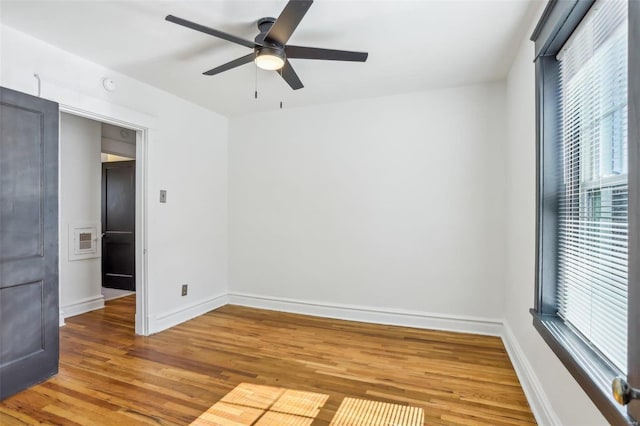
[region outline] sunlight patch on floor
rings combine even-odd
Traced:
[[[194,426],[310,426],[328,399],[330,395],[247,383],[241,383],[190,424]],[[423,426],[424,412],[422,408],[376,401],[351,398],[345,398],[329,426]]]
[[[305,392],[276,387],[242,383],[232,390],[191,424],[195,426],[207,425],[226,426],[310,426],[320,409],[328,399],[329,395],[310,392]]]
[[[424,422],[424,413],[423,408],[381,402],[377,401],[351,398],[345,398],[341,404],[332,421],[329,426],[422,426]]]

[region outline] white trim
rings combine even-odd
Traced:
[[[59,310],[59,327],[61,327],[65,325],[65,318],[63,310],[60,307]]]
[[[354,321],[430,329],[469,333],[494,336],[501,336],[502,328],[502,320],[468,316],[451,315],[404,310],[361,306],[357,305],[333,304],[272,297],[241,293],[229,293],[229,303],[232,304],[257,308]]]
[[[529,362],[524,352],[519,344],[508,323],[503,323],[503,330],[502,339],[512,364],[515,370],[528,401],[537,423],[544,426],[561,426],[562,424],[559,418],[555,412],[549,398],[546,394],[533,368]]]
[[[83,93],[81,97],[78,92],[66,90],[73,93],[73,99],[68,98],[61,93],[57,96],[47,96],[46,98],[59,103],[60,111],[70,114],[86,118],[136,130],[140,130],[156,126],[157,118],[151,115],[99,99]],[[57,91],[58,86],[49,83],[50,87],[54,87]],[[77,104],[73,106],[68,100],[71,100]]]
[[[135,218],[136,230],[135,241],[136,287],[137,296],[136,301],[135,333],[139,335],[149,335],[148,317],[147,242],[147,162],[148,128],[128,121],[90,111],[86,109],[60,103],[59,108],[60,113],[66,113],[110,124],[128,128],[136,131],[136,207]],[[124,110],[127,118],[131,117],[145,123],[153,123],[153,118],[145,114]],[[59,223],[59,230],[63,224]]]
[[[135,179],[136,183],[135,206],[135,244],[136,248],[135,252],[136,286],[136,307],[135,330],[136,334],[145,336],[149,334],[148,311],[149,287],[147,280],[148,263],[147,258],[147,254],[148,242],[147,237],[148,233],[147,224],[147,193],[148,188],[147,183],[147,168],[148,129],[139,129],[136,129],[136,162]]]
[[[68,318],[74,316],[91,311],[104,308],[104,299],[102,295],[86,298],[62,307],[64,310],[64,318]]]
[[[172,311],[157,315],[149,321],[149,334],[154,334],[172,327],[204,314],[227,304],[228,302],[228,298],[226,294],[224,294]]]

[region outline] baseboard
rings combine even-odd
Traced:
[[[404,310],[375,308],[356,305],[333,304],[303,301],[294,299],[270,297],[241,293],[229,293],[229,304],[272,310],[354,321],[440,330],[496,336],[501,336],[502,320],[466,316],[456,316]]]
[[[228,297],[226,293],[185,307],[149,318],[149,334],[157,333],[189,320],[225,305],[228,303]]]
[[[522,387],[538,424],[545,426],[561,426],[561,421],[553,409],[552,405],[531,365],[508,324],[504,322],[503,329],[502,340],[513,365]]]
[[[67,318],[91,311],[104,308],[104,299],[102,295],[91,297],[90,298],[82,299],[78,301],[61,307],[61,309],[64,313],[64,318]]]
[[[59,327],[61,327],[65,325],[65,318],[63,310],[60,307],[59,312]]]
[[[449,315],[394,309],[384,309],[353,305],[312,302],[286,298],[280,298],[241,293],[227,293],[169,312],[149,318],[149,334],[157,333],[177,325],[225,305],[232,304],[263,309],[363,322],[478,334],[501,337],[538,424],[551,426],[562,425],[528,360],[508,324],[500,320],[480,317]],[[83,300],[63,307],[65,312],[60,308],[60,326],[64,325],[64,318],[104,307],[104,299],[100,296]]]

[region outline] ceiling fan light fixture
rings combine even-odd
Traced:
[[[268,47],[263,47],[257,50],[255,61],[256,64],[259,68],[272,71],[281,69],[285,63],[285,56],[283,51],[281,50]]]

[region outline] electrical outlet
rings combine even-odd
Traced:
[[[183,283],[181,291],[181,296],[186,296],[188,292],[188,285]]]

